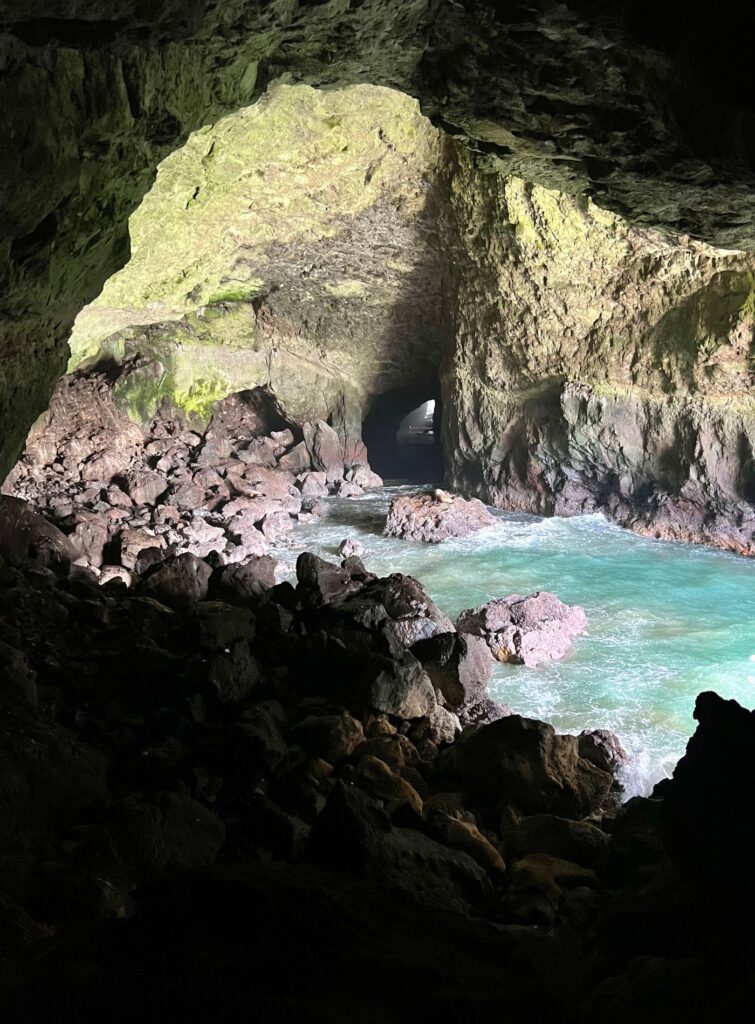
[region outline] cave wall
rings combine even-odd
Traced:
[[[345,408],[350,434],[356,435],[373,395],[436,377],[441,353],[441,262],[436,229],[440,169],[449,143],[420,113],[416,100],[394,90],[365,85],[318,90],[302,85],[274,84],[257,103],[198,131],[160,165],[154,185],[130,220],[131,259],[78,317],[70,341],[70,370],[113,360],[122,369],[115,386],[116,401],[133,419],[147,423],[165,398],[200,425],[209,419],[215,401],[235,392],[262,386],[272,391],[292,422],[333,419]]]
[[[460,149],[449,172],[449,200],[443,234],[452,284],[445,291],[453,337],[443,370],[446,444],[450,482],[500,506],[528,512],[566,514],[604,510],[635,529],[683,539],[705,540],[738,550],[753,551],[753,447],[755,431],[752,366],[755,313],[755,261],[750,254],[716,249],[688,238],[634,226],[586,198],[576,198],[511,176],[494,160],[481,160]]]
[[[710,38],[708,22],[677,10],[685,29],[682,42],[674,35],[675,20],[647,17],[645,0],[625,0],[610,7],[583,0],[562,4],[383,0],[310,2],[245,0],[157,0],[147,6],[137,0],[54,0],[4,0],[0,28],[0,116],[6,143],[0,164],[0,263],[3,267],[0,333],[0,473],[10,466],[33,419],[45,406],[66,361],[66,341],[75,315],[128,258],[127,218],[150,185],[157,164],[193,131],[255,100],[280,75],[315,85],[374,83],[398,88],[418,98],[425,113],[465,144],[504,160],[508,173],[574,194],[590,194],[600,206],[618,211],[637,224],[663,226],[730,247],[751,247],[755,236],[753,92],[733,89],[731,69],[750,67],[745,35],[712,51],[710,73],[690,73]]]

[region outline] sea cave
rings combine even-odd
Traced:
[[[384,1024],[445,1020],[641,1024],[745,1024],[754,1014],[755,478],[755,79],[748,29],[729,0],[711,10],[636,0],[510,0],[152,0],[0,0],[0,113],[6,142],[0,165],[0,729],[0,1006],[8,1022],[235,1021]]]

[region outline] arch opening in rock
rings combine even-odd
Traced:
[[[426,385],[394,390],[381,395],[374,400],[362,426],[362,433],[372,468],[386,480],[404,479],[421,482],[441,482],[443,475],[444,465],[440,426],[442,405],[437,384],[431,389]]]

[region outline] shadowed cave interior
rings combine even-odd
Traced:
[[[704,20],[675,3],[551,4],[344,2],[265,4],[253,0],[60,3],[5,2],[0,110],[9,149],[0,171],[0,472],[0,998],[7,1021],[239,1020],[322,1022],[561,1020],[568,1024],[750,1021],[755,993],[752,656],[755,649],[755,378],[755,126],[749,57],[726,2]]]

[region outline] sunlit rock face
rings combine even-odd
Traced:
[[[751,367],[755,313],[755,259],[745,252],[719,249],[666,231],[639,227],[591,201],[508,174],[506,161],[493,154],[476,154],[432,125],[412,98],[395,90],[366,85],[319,90],[280,83],[255,103],[199,131],[159,166],[156,182],[130,221],[131,259],[78,318],[71,339],[70,369],[117,364],[114,401],[135,422],[148,423],[165,399],[197,427],[207,424],[216,402],[235,392],[264,387],[291,423],[328,419],[355,452],[360,444],[360,426],[375,394],[442,381],[444,445],[449,482],[505,509],[565,515],[601,510],[637,530],[752,552],[755,419]]]
[[[601,207],[618,211],[633,223],[664,227],[728,247],[751,247],[754,236],[752,89],[737,87],[737,75],[751,66],[748,33],[733,34],[731,19],[698,15],[680,0],[661,5],[632,0],[606,5],[587,0],[551,5],[480,0],[459,4],[396,0],[267,3],[262,0],[156,0],[148,5],[131,0],[58,0],[54,3],[7,0],[3,5],[0,96],[5,138],[0,196],[0,250],[4,317],[0,329],[0,472],[9,468],[35,415],[43,410],[66,361],[65,343],[76,314],[128,258],[127,219],[150,186],[156,166],[195,130],[254,102],[280,74],[315,86],[372,83],[398,88],[419,99],[424,113],[472,148],[497,154],[509,173],[570,194],[592,195]]]
[[[278,84],[257,103],[193,134],[185,146],[161,163],[155,184],[131,220],[131,259],[124,269],[108,281],[99,298],[79,315],[71,340],[71,368],[110,358],[127,367],[116,385],[116,398],[135,420],[150,420],[163,398],[202,422],[210,418],[213,402],[239,390],[269,387],[290,419],[300,422],[330,417],[337,410],[353,411],[356,433],[371,393],[437,376],[441,322],[440,254],[435,229],[442,134],[420,114],[416,101],[399,92],[369,85],[327,90]]]
[[[570,514],[603,510],[636,529],[668,537],[699,540],[752,554],[755,523],[750,503],[755,493],[752,452],[755,441],[755,404],[752,393],[755,260],[748,254],[714,249],[699,242],[633,226],[592,203],[513,178],[494,165],[483,166],[462,151],[449,173],[450,195],[444,246],[455,257],[448,262],[454,340],[444,374],[446,452],[452,484],[504,507],[540,513]]]

